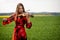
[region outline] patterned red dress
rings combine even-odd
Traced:
[[[26,16],[17,16],[17,20],[15,22],[16,25],[14,29],[12,40],[27,40],[27,38],[24,26],[26,24],[27,29],[28,28],[31,28],[32,24],[31,22],[29,23],[27,23],[27,19]],[[3,20],[3,25],[8,24],[14,20],[14,17],[12,16],[10,17],[6,19],[8,20]]]

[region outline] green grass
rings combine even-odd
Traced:
[[[31,17],[32,24],[33,24],[31,28],[32,29],[27,29],[26,27],[27,39],[30,40],[60,40],[60,16],[42,16],[38,17],[39,16],[32,18]],[[7,25],[3,26],[2,23],[2,18],[0,18],[0,40],[11,40],[12,34],[15,24],[14,22],[11,23]]]

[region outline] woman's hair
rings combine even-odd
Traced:
[[[24,5],[22,3],[18,3],[18,4],[16,8],[16,12],[19,13],[19,6],[22,6],[23,10],[23,12],[25,12]]]
[[[19,12],[19,6],[22,6],[23,10],[24,13],[25,11],[24,7],[22,3],[18,3],[18,6],[17,4],[15,15],[14,19],[16,22],[17,19],[16,18]]]

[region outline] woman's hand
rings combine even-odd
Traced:
[[[6,17],[5,19],[4,17],[3,19],[2,22],[3,20],[2,24],[5,25],[7,21]]]
[[[7,19],[5,18],[3,18],[3,21],[7,21]]]

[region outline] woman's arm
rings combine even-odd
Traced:
[[[8,18],[3,18],[3,25],[5,25],[11,23],[14,19],[14,14],[12,15]]]
[[[27,23],[26,21],[26,26],[27,28],[31,28],[32,26],[32,21],[31,23],[29,13],[26,13]]]

